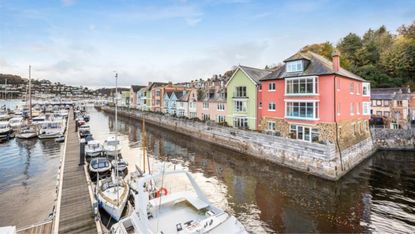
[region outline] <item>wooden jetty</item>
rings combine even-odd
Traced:
[[[97,233],[102,231],[95,220],[92,205],[92,195],[88,185],[84,165],[79,165],[80,161],[80,144],[78,134],[75,130],[75,122],[73,114],[73,110],[71,110],[68,116],[67,128],[65,142],[65,150],[61,168],[60,181],[55,219],[54,218],[53,233]]]
[[[52,220],[50,220],[45,222],[29,226],[16,231],[19,234],[39,234],[52,233]]]

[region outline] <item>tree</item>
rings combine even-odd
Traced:
[[[353,33],[349,33],[348,35],[341,39],[339,43],[337,44],[337,48],[340,52],[341,53],[341,57],[347,60],[350,65],[349,68],[356,69],[356,67],[360,64],[357,64],[358,59],[357,58],[357,52],[361,49],[363,45],[362,43],[362,39],[357,35]]]
[[[404,37],[415,39],[415,20],[412,24],[407,26],[403,25],[400,27],[399,27],[397,31],[398,31],[399,35],[406,36]]]
[[[310,51],[316,53],[325,57],[330,60],[331,60],[332,52],[333,54],[334,49],[333,45],[329,42],[325,42],[323,43],[319,43],[308,45],[307,45],[300,50],[303,52]]]

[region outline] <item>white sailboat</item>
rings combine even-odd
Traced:
[[[9,122],[7,121],[4,121],[0,122],[0,142],[3,141],[9,140],[11,137],[12,130],[9,125]]]
[[[97,199],[100,205],[111,217],[117,221],[120,219],[123,211],[127,202],[129,193],[129,186],[123,179],[118,176],[118,164],[117,162],[115,170],[112,173],[112,177],[97,182],[98,185],[97,190]],[[104,148],[107,154],[109,153],[115,156],[115,160],[118,162],[119,148],[119,142],[117,136],[118,136],[117,101],[115,103],[115,134],[114,141],[109,141],[116,144],[107,145],[106,150],[104,144]],[[117,93],[117,88],[118,74],[115,75],[116,81],[116,91]],[[108,146],[112,147],[114,148],[108,148]]]
[[[27,96],[26,103],[28,106],[28,119],[26,124],[22,124],[18,130],[16,134],[16,137],[20,139],[30,139],[36,137],[37,137],[38,133],[37,132],[37,127],[32,122],[32,105],[31,86],[31,67],[29,64],[29,78],[28,91]],[[39,122],[45,121],[45,118],[41,118]]]
[[[189,172],[181,171],[163,171],[154,175],[144,175],[138,179],[136,187],[138,191],[134,194],[135,208],[131,215],[121,220],[111,227],[111,233],[121,234],[134,233],[247,233],[242,224],[233,216],[212,204],[206,197]],[[186,185],[186,190],[179,190],[172,192],[163,187],[163,181],[176,180],[180,177],[188,180],[180,183],[191,182]],[[155,194],[153,181],[162,180],[158,190]],[[191,187],[191,192],[187,189]]]

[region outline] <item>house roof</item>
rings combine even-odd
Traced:
[[[131,85],[131,88],[133,92],[137,92],[141,89],[147,86],[139,85]]]
[[[320,55],[310,51],[304,52],[300,51],[283,61],[288,62],[302,59],[309,61],[305,65],[304,71],[298,72],[286,72],[286,64],[285,64],[266,76],[260,80],[267,80],[282,79],[292,77],[306,76],[327,75],[334,74],[342,76],[361,81],[366,81],[361,77],[341,67],[338,71],[334,71],[332,61],[331,61]]]
[[[178,101],[179,100],[180,100],[183,95],[184,95],[183,91],[169,91],[165,92],[165,93],[169,99],[170,97],[171,99],[171,95],[174,93]]]
[[[411,93],[410,89],[406,88],[376,88],[371,90],[371,99],[380,100],[409,100],[410,98]]]
[[[260,83],[260,79],[271,73],[270,71],[263,69],[256,68],[245,66],[239,65],[239,68],[249,76],[254,82],[258,84]]]

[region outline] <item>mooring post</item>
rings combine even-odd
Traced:
[[[80,159],[79,166],[83,166],[85,161],[85,142],[86,142],[84,138],[83,137],[80,141]]]

